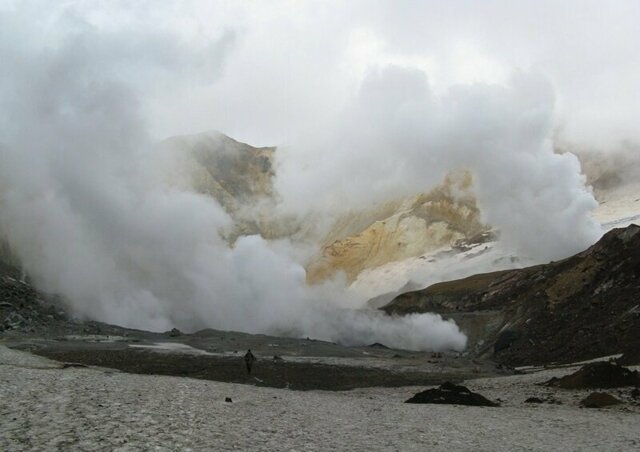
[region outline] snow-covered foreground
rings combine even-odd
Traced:
[[[568,370],[472,381],[468,385],[493,399],[502,398],[503,407],[495,408],[403,404],[404,400],[416,392],[418,388],[366,389],[344,392],[299,392],[173,377],[132,375],[99,368],[63,368],[58,363],[0,346],[0,449],[6,450],[370,450],[573,450],[585,448],[603,450],[636,450],[640,447],[639,410],[633,406],[603,410],[579,409],[572,400],[579,394],[567,391],[563,405],[528,405],[522,403],[525,398],[549,390],[532,384]],[[234,403],[225,403],[225,397],[231,397]]]

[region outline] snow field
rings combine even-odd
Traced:
[[[116,450],[121,451],[146,450],[510,450],[636,450],[640,448],[639,411],[636,406],[603,410],[580,409],[575,405],[530,405],[521,403],[526,398],[543,390],[533,384],[556,374],[568,373],[568,369],[469,382],[468,386],[492,399],[501,398],[504,406],[497,408],[403,404],[404,400],[423,388],[363,389],[345,392],[301,392],[172,377],[133,375],[97,368],[63,368],[57,363],[0,346],[0,449],[10,451],[33,450]],[[234,403],[225,403],[225,397],[231,397]]]

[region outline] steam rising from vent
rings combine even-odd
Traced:
[[[554,124],[554,82],[537,72],[515,71],[510,77],[492,77],[512,70],[486,66],[482,80],[460,76],[454,86],[443,85],[444,73],[462,73],[462,67],[432,67],[431,60],[392,55],[355,24],[338,21],[331,10],[298,4],[285,11],[254,5],[257,11],[247,12],[238,4],[202,2],[165,6],[139,4],[126,13],[115,3],[98,6],[71,2],[52,7],[49,3],[19,2],[0,7],[0,232],[40,288],[60,295],[78,315],[128,326],[158,330],[214,328],[316,337],[349,343],[383,342],[387,345],[415,349],[463,349],[466,339],[454,323],[429,314],[392,318],[374,312],[351,310],[363,302],[348,296],[341,276],[312,288],[306,285],[304,265],[310,244],[285,239],[268,241],[257,235],[239,235],[231,240],[222,232],[233,229],[235,219],[215,199],[171,183],[179,164],[158,151],[157,141],[170,135],[215,127],[237,137],[278,137],[275,170],[276,208],[268,213],[281,218],[324,218],[318,229],[326,230],[344,212],[431,190],[449,171],[470,171],[482,222],[499,229],[504,247],[541,261],[563,257],[580,250],[596,240],[601,230],[589,216],[596,203],[585,185],[578,160],[571,154],[554,154],[551,141]],[[368,11],[362,20],[374,28],[380,25]],[[327,33],[324,25],[336,23],[335,33]],[[309,45],[296,45],[303,34]],[[343,11],[336,17],[356,17]]]
[[[322,129],[330,131],[322,137],[305,137],[282,159],[277,186],[290,210],[313,209],[332,210],[337,205],[344,208],[422,192],[436,185],[450,170],[465,169],[473,172],[479,205],[484,221],[501,230],[503,241],[520,253],[542,260],[563,257],[579,251],[598,237],[599,227],[588,215],[597,203],[585,187],[578,160],[571,154],[558,155],[554,152],[550,138],[553,107],[553,92],[548,82],[539,76],[515,74],[506,86],[490,85],[457,86],[441,97],[433,95],[424,72],[391,66],[370,72],[364,80],[357,96],[337,123]]]
[[[0,225],[27,270],[43,290],[61,294],[76,314],[122,325],[162,330],[176,326],[188,330],[212,327],[253,332],[309,335],[353,344],[381,337],[393,346],[417,349],[464,348],[466,338],[454,324],[431,314],[394,320],[378,314],[346,312],[340,308],[342,295],[337,284],[307,289],[304,268],[292,259],[293,251],[286,242],[271,244],[257,236],[240,237],[232,247],[218,233],[233,221],[214,199],[165,185],[163,176],[171,168],[161,168],[151,152],[138,99],[142,91],[120,74],[121,55],[115,51],[122,37],[105,36],[88,27],[57,37],[42,55],[43,43],[27,43],[21,48],[9,43],[10,33],[19,34],[10,15],[3,17],[1,59],[14,62],[10,72],[5,65],[2,90],[2,123]],[[141,35],[145,69],[154,72],[155,66],[180,64],[182,54],[149,55],[145,52],[168,41],[164,36]],[[96,47],[103,52],[88,52]]]

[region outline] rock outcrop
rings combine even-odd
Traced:
[[[416,394],[409,399],[404,403],[421,404],[452,404],[474,406],[480,406],[495,407],[499,406],[497,403],[493,402],[481,395],[473,392],[463,386],[445,382],[437,388],[429,389]]]
[[[23,280],[18,269],[0,261],[0,332],[11,331],[34,332],[43,326],[58,322],[62,323],[68,319],[65,313],[57,304],[51,302],[33,288],[28,281]]]
[[[553,379],[548,382],[548,386],[558,387],[566,389],[613,388],[631,386],[640,386],[640,373],[610,362],[596,362],[585,365],[577,371],[561,378]]]
[[[209,132],[196,135],[172,137],[161,143],[161,148],[169,152],[180,153],[183,175],[193,188],[216,199],[229,211],[235,211],[243,204],[255,202],[262,198],[272,196],[273,192],[272,180],[274,175],[273,164],[275,147],[255,147],[237,141],[223,134],[216,132]]]
[[[353,281],[364,270],[378,267],[387,263],[418,256],[443,247],[464,246],[464,243],[477,241],[487,237],[490,228],[480,222],[480,214],[472,189],[472,177],[469,172],[451,173],[444,179],[443,183],[427,193],[419,194],[387,204],[385,215],[377,215],[371,210],[370,218],[375,219],[360,230],[348,231],[328,242],[323,249],[321,258],[308,266],[308,281],[312,283],[321,281],[340,271],[345,273],[349,282]],[[337,224],[349,218],[349,214]]]
[[[596,392],[592,393],[580,402],[580,405],[586,408],[604,408],[610,406],[617,405],[622,403],[622,401],[611,395],[607,393],[603,392]]]

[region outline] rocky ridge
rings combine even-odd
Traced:
[[[398,315],[420,312],[434,312],[455,320],[470,337],[470,346],[473,353],[482,356],[491,356],[500,362],[511,365],[540,364],[555,362],[571,362],[620,353],[633,361],[640,346],[640,227],[632,225],[623,229],[615,229],[606,234],[599,242],[583,252],[561,261],[522,269],[494,272],[436,284],[425,289],[402,294],[381,309],[389,314]]]

